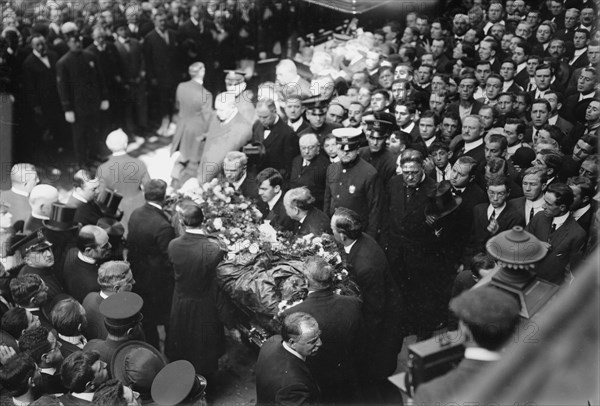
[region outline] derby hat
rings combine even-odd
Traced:
[[[156,376],[167,364],[166,360],[162,354],[154,347],[142,341],[132,340],[134,341],[127,341],[117,348],[112,357],[110,365],[112,377],[118,379],[124,384],[130,387],[135,391],[140,393],[142,400],[150,400],[152,384]]]
[[[453,196],[452,191],[452,187],[449,181],[443,181],[436,185],[436,188],[431,191],[428,196],[429,200],[429,205],[425,208],[425,213],[427,216],[431,215],[437,217],[438,219],[446,216],[454,211],[462,202],[462,198],[459,196]]]
[[[67,231],[72,230],[79,227],[79,224],[74,224],[73,222],[75,215],[76,211],[75,207],[70,206],[60,203],[53,203],[51,212],[50,219],[46,220],[43,220],[43,226],[47,228],[54,231]]]

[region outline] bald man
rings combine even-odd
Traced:
[[[52,208],[52,204],[58,202],[58,190],[53,186],[45,184],[41,184],[35,186],[31,191],[29,198],[29,204],[31,208],[31,214],[24,224],[24,232],[27,234],[37,230],[43,226],[42,220],[50,220]]]
[[[81,303],[88,293],[100,290],[100,286],[97,282],[99,262],[108,256],[110,252],[111,246],[108,235],[102,228],[94,225],[85,225],[79,232],[75,247],[71,248],[67,253],[63,268],[62,277],[65,283],[67,293],[72,296]]]
[[[19,232],[22,228],[22,224],[28,219],[31,214],[31,208],[28,201],[29,195],[34,186],[39,183],[39,178],[35,166],[29,163],[18,163],[12,166],[10,174],[11,186],[11,190],[4,190],[0,192],[0,201],[10,204],[10,211],[12,215],[13,224],[20,222]]]
[[[212,93],[204,87],[204,79],[206,70],[204,64],[200,62],[195,62],[189,66],[188,72],[191,78],[189,81],[180,83],[177,88],[176,95],[176,104],[178,112],[177,128],[170,149],[171,156],[179,151],[173,170],[172,177],[183,182],[193,174],[197,167],[202,155],[203,138],[208,129],[210,121],[214,114],[212,109],[213,99]]]
[[[283,101],[293,94],[296,95],[300,95],[304,98],[311,97],[312,95],[309,82],[299,76],[296,65],[291,59],[284,59],[276,66],[276,79],[277,83],[280,87],[280,94],[281,92]]]

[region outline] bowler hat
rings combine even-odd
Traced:
[[[97,202],[101,209],[104,214],[111,216],[115,216],[117,212],[120,203],[123,198],[123,196],[119,194],[115,191],[111,189],[105,189],[98,195]]]
[[[453,196],[450,181],[443,181],[436,185],[436,188],[431,191],[428,196],[429,200],[429,204],[425,210],[425,215],[433,215],[439,218],[446,216],[455,210],[462,202],[462,198],[459,196]]]
[[[126,342],[117,348],[112,357],[110,365],[112,377],[118,379],[124,384],[132,387],[134,391],[139,392],[143,400],[150,400],[152,384],[156,376],[167,364],[166,360],[162,354],[153,346],[142,341],[133,340]]]
[[[206,388],[207,384],[206,379],[200,375],[196,375],[194,367],[189,361],[179,360],[169,364],[160,371],[153,381],[151,391],[152,398],[155,403],[164,406],[171,406],[179,404],[187,398],[194,398],[200,396]]]
[[[78,227],[79,225],[73,223],[76,211],[75,207],[70,206],[60,203],[53,203],[51,212],[50,219],[46,220],[43,220],[43,225],[47,228],[54,231],[67,231],[72,230]]]

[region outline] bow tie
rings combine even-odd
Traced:
[[[458,190],[453,188],[452,191],[453,195],[456,196],[460,196],[462,193],[462,191]]]
[[[299,117],[295,119],[291,119],[290,117],[289,121],[292,123],[295,123],[302,119],[302,116]]]

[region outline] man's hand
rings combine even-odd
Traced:
[[[15,350],[11,347],[6,346],[4,345],[0,345],[0,364],[4,365],[8,360],[16,354]]]
[[[109,101],[107,100],[102,100],[100,105],[100,109],[103,111],[105,111],[109,109]]]
[[[65,114],[65,120],[69,123],[74,123],[75,121],[75,113],[72,111],[66,111]]]
[[[425,171],[426,172],[430,172],[434,170],[435,169],[435,165],[431,157],[428,157],[424,159],[423,164],[423,168]]]
[[[235,342],[240,343],[242,342],[242,338],[241,334],[239,330],[235,328],[228,330],[230,336]]]

